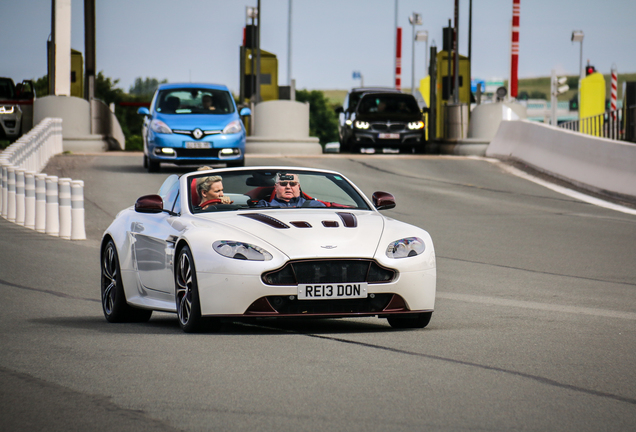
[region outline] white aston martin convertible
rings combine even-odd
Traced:
[[[181,327],[186,333],[217,327],[221,322],[274,317],[356,317],[375,316],[386,319],[394,328],[423,328],[429,323],[434,308],[436,288],[436,266],[434,248],[430,235],[423,229],[384,216],[378,211],[395,207],[395,198],[387,192],[375,192],[370,200],[342,174],[332,171],[291,167],[252,167],[207,170],[168,177],[157,194],[140,197],[134,205],[121,211],[104,233],[101,248],[101,296],[104,315],[109,322],[141,322],[149,320],[153,310],[176,313]]]

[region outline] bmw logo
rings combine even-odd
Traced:
[[[195,139],[199,139],[203,136],[203,132],[198,128],[192,132],[193,136]]]

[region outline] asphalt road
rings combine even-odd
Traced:
[[[296,165],[335,169],[347,175],[369,195],[380,189],[395,194],[398,207],[385,214],[427,228],[435,242],[438,266],[437,308],[427,329],[397,332],[380,319],[264,321],[256,325],[230,324],[220,333],[188,335],[181,332],[174,315],[155,313],[149,323],[113,325],[104,321],[99,300],[99,238],[119,210],[134,203],[136,197],[156,191],[168,173],[185,171],[170,167],[157,174],[147,174],[141,167],[141,156],[120,155],[56,157],[44,172],[85,180],[87,241],[70,242],[0,221],[0,431],[166,430],[211,431],[449,431],[482,430],[566,431],[635,430],[636,418],[636,217],[583,203],[504,172],[498,164],[471,158],[375,155],[286,158],[247,158],[250,165]]]

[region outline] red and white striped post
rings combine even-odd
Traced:
[[[402,48],[402,28],[397,26],[396,45],[396,60],[395,83],[395,87],[397,90],[401,90],[401,60],[402,54],[401,56]]]
[[[611,103],[610,107],[611,111],[615,111],[617,108],[617,70],[616,65],[612,65],[611,74],[611,94],[610,103]]]
[[[520,0],[513,0],[512,36],[511,45],[511,64],[510,87],[510,97],[516,98],[518,94],[518,67],[519,45],[519,36],[520,14]]]

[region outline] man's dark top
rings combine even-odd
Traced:
[[[279,207],[283,208],[300,207],[326,207],[324,203],[316,200],[308,200],[301,196],[293,198],[289,201],[278,200],[277,198],[273,198],[271,202],[265,200],[261,200],[257,203],[257,207]]]

